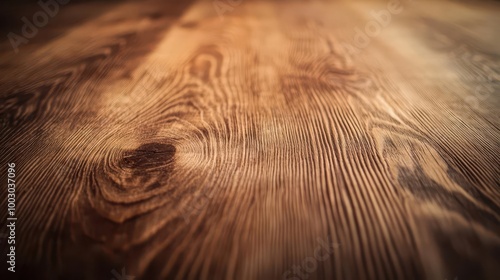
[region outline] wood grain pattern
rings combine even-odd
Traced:
[[[78,2],[68,7],[15,56],[7,41],[0,43],[1,157],[2,166],[11,161],[17,164],[17,254],[19,279],[113,279],[113,270],[144,279],[497,279],[500,268],[500,100],[499,96],[500,44],[498,33],[500,6],[499,1],[399,1],[402,7],[367,45],[352,52],[356,32],[374,19],[370,12],[385,10],[389,1],[244,1],[219,16],[212,1],[119,1],[103,4]],[[83,9],[96,12],[69,25],[63,23]],[[7,189],[1,187],[1,210],[6,207]],[[316,255],[317,248],[328,254],[320,260]],[[3,229],[7,214],[3,209],[0,216]],[[2,259],[8,247],[2,242]],[[0,170],[4,182],[7,168]]]

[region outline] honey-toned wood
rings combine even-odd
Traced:
[[[500,272],[500,100],[499,95],[500,5],[499,1],[400,1],[401,8],[366,46],[352,49],[355,34],[375,18],[371,13],[387,10],[388,1],[233,1],[234,7],[219,14],[212,1],[116,1],[104,4],[79,2],[65,6],[47,27],[15,54],[7,40],[0,44],[0,90],[2,182],[6,181],[7,163],[15,161],[17,181],[17,277],[36,279],[113,279],[113,270],[144,279],[497,279]],[[316,249],[331,243],[331,252],[309,272],[287,273],[315,256]],[[7,189],[1,187],[0,220],[5,229]],[[86,8],[97,12],[65,27],[64,22]],[[2,241],[2,261],[8,246]]]

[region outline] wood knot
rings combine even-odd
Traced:
[[[174,146],[170,144],[154,143],[148,143],[142,145],[134,150],[125,152],[123,156],[123,166],[129,168],[135,169],[144,170],[150,169],[162,166],[169,163],[173,162],[173,158],[175,154],[176,150]]]
[[[173,170],[176,149],[172,144],[154,143],[147,143],[133,150],[128,150],[123,152],[122,157],[117,167],[114,171],[108,173],[108,177],[118,185],[125,189],[138,188],[152,189],[161,186],[170,175]]]

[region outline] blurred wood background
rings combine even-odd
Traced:
[[[60,10],[15,52],[7,37],[10,31],[22,36],[23,15],[30,19],[41,7],[31,5],[2,11],[2,40],[0,48],[1,179],[0,218],[3,232],[7,215],[7,162],[16,163],[17,227],[17,272],[18,279],[118,279],[122,273],[142,279],[497,279],[500,272],[500,83],[500,1],[427,1],[423,0],[353,1],[197,1],[147,1],[73,2],[59,6]],[[2,241],[2,276],[5,272],[7,244]]]

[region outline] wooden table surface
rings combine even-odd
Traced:
[[[350,1],[305,1],[199,0],[195,1],[125,1],[68,3],[15,52],[4,35],[0,48],[1,180],[0,219],[5,239],[7,212],[7,163],[15,163],[16,189],[16,272],[6,276],[24,279],[139,279],[498,279],[500,268],[500,1],[428,1],[424,0]],[[30,19],[37,7],[6,12],[16,23],[2,28],[20,35],[23,15]],[[2,241],[2,276],[6,271],[7,243]]]

